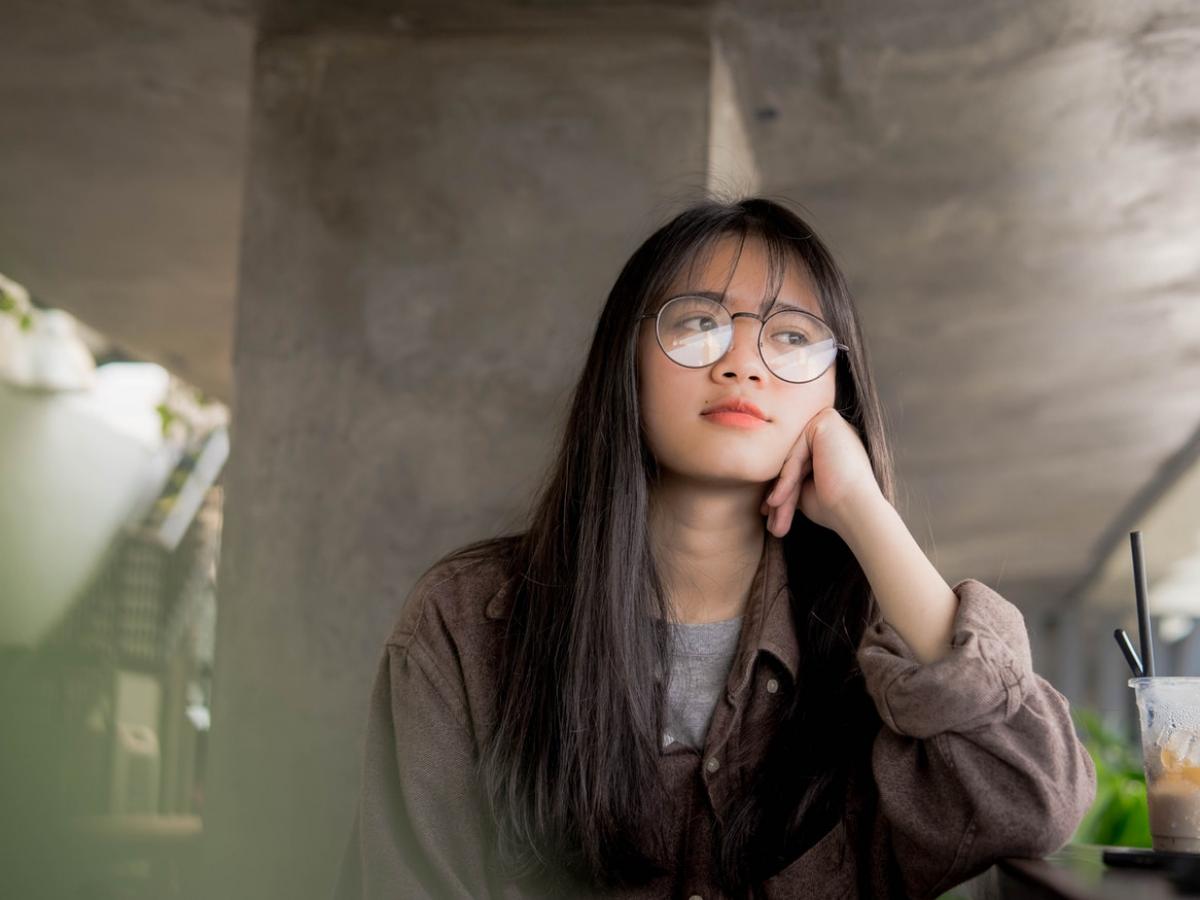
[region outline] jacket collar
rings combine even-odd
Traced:
[[[727,684],[729,699],[745,690],[749,682],[755,660],[760,652],[768,653],[781,663],[794,683],[799,663],[799,648],[787,579],[787,572],[782,539],[764,529],[764,546],[751,585],[740,638]],[[491,619],[502,619],[508,616],[511,608],[513,580],[508,580],[489,598],[485,614]]]
[[[795,683],[799,660],[799,646],[788,585],[786,561],[782,539],[764,529],[764,548],[752,583],[741,636],[727,684],[727,694],[731,700],[747,688],[753,671],[753,664],[760,653],[770,654],[785,668],[790,679]]]

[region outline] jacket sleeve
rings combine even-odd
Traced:
[[[980,872],[1004,856],[1035,857],[1059,850],[1069,839],[1096,795],[1095,769],[1090,756],[1076,736],[1066,698],[1033,671],[1024,618],[1016,607],[978,580],[966,579],[953,587],[958,600],[950,654],[933,663],[922,665],[891,625],[881,621],[869,628],[857,653],[867,688],[883,721],[872,749],[871,767],[879,794],[876,827],[884,830],[894,858],[890,862],[910,896],[934,896]]]
[[[488,856],[481,802],[473,778],[473,741],[466,715],[449,684],[441,677],[419,643],[388,644],[380,661],[371,692],[359,802],[334,894],[336,900],[374,900],[378,898],[481,898],[489,896],[485,863]]]

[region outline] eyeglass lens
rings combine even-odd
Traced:
[[[686,296],[672,299],[661,310],[658,317],[658,339],[663,349],[672,360],[684,366],[699,367],[710,365],[722,357],[730,346],[733,336],[733,318],[722,304],[707,298]],[[837,343],[831,329],[815,317],[796,311],[781,311],[770,316],[761,329],[759,344],[764,361],[773,374],[786,381],[799,383],[816,379],[833,363],[837,350]]]

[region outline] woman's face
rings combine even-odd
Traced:
[[[744,316],[733,320],[733,341],[723,357],[705,368],[689,368],[672,361],[657,345],[654,319],[639,322],[637,358],[642,425],[651,451],[665,474],[669,473],[707,482],[725,484],[769,481],[778,475],[786,457],[812,416],[835,402],[835,365],[813,381],[798,384],[780,380],[765,367],[756,343],[761,322]],[[724,304],[731,313],[744,311],[767,315],[759,306],[767,290],[768,260],[761,242],[747,238],[724,296]],[[668,297],[699,291],[721,292],[738,248],[738,239],[729,236],[718,243],[704,266],[698,265],[671,288]],[[823,317],[820,304],[805,271],[796,260],[791,262],[770,313],[789,304]],[[704,415],[714,404],[733,398],[745,399],[759,408],[768,420],[754,427],[738,427],[738,418]]]

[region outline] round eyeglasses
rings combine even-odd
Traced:
[[[822,319],[808,312],[792,309],[782,309],[765,317],[749,312],[732,313],[718,301],[703,296],[684,295],[669,299],[657,312],[643,315],[639,319],[656,319],[656,338],[661,349],[673,361],[688,368],[701,368],[711,365],[723,357],[732,343],[734,318],[749,317],[760,321],[758,347],[761,359],[769,371],[782,380],[792,383],[804,383],[820,378],[834,362],[839,349],[848,352],[849,348],[836,340],[832,330]]]

